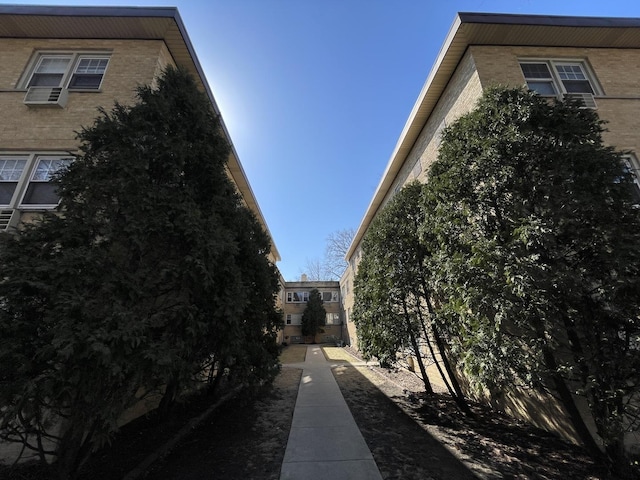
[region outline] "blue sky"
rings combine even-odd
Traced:
[[[339,230],[358,227],[376,188],[408,116],[453,21],[457,11],[476,12],[564,15],[640,17],[640,4],[637,0],[581,1],[512,0],[508,1],[416,0],[191,0],[83,1],[63,0],[59,1],[21,1],[0,3],[80,5],[177,6],[222,114],[239,157],[282,258],[278,265],[286,281],[298,279],[308,261],[323,258],[327,235]]]

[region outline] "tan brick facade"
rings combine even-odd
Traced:
[[[284,327],[282,332],[279,332],[279,340],[285,344],[300,343],[343,343],[345,338],[341,296],[339,283],[334,281],[302,281],[298,282],[284,282],[282,303]],[[328,321],[321,328],[314,338],[305,338],[302,334],[300,321],[307,305],[307,296],[312,289],[317,289],[323,296],[323,307],[327,313]]]
[[[74,150],[77,146],[75,134],[81,127],[91,125],[96,116],[98,107],[111,108],[116,100],[125,104],[133,102],[136,86],[151,83],[161,68],[172,62],[163,42],[158,40],[84,40],[0,39],[0,61],[4,65],[0,77],[0,109],[5,117],[11,119],[0,132],[0,150],[5,151],[37,150],[41,151]],[[95,92],[70,92],[66,108],[44,107],[29,107],[23,103],[26,90],[24,77],[36,54],[41,51],[72,52],[106,52],[111,56],[100,90]]]

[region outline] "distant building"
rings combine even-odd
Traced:
[[[300,282],[284,282],[282,305],[284,320],[284,326],[279,338],[280,342],[288,344],[303,343],[307,342],[340,344],[343,340],[343,330],[340,286],[338,281],[308,281],[306,275],[302,275]],[[316,288],[320,293],[326,313],[325,323],[313,339],[306,338],[302,335],[301,326],[302,317],[309,297],[309,293]]]

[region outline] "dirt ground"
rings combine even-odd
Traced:
[[[327,358],[336,364],[334,375],[385,480],[428,480],[433,479],[460,480],[469,478],[492,479],[533,479],[594,480],[611,478],[588,458],[582,450],[552,435],[497,414],[477,405],[471,406],[477,416],[474,421],[460,414],[445,393],[429,397],[423,396],[421,382],[411,373],[401,370],[387,370],[372,366],[352,365],[355,360],[347,348],[323,348]],[[281,360],[284,365],[273,385],[259,393],[256,400],[240,396],[219,409],[170,453],[139,478],[166,480],[173,479],[278,480],[287,441],[301,373],[300,369],[286,366],[304,361],[305,346],[290,346],[284,350]],[[171,424],[159,427],[145,418],[124,430],[111,447],[99,453],[83,472],[82,480],[120,479],[194,416],[207,408],[207,404],[194,404],[184,408]],[[42,471],[8,473],[0,468],[0,478],[17,479],[48,479]]]
[[[594,463],[581,448],[566,442],[554,435],[492,411],[478,404],[470,405],[476,416],[474,420],[461,414],[447,393],[441,392],[431,396],[425,396],[422,382],[412,373],[399,369],[390,370],[372,366],[342,366],[334,369],[334,375],[361,431],[385,479],[441,479],[454,480],[466,478],[497,479],[562,479],[591,480],[617,478],[608,475],[604,469]],[[357,353],[346,347],[341,355]],[[331,358],[333,349],[325,349],[327,357]]]

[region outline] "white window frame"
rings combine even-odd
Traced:
[[[0,161],[7,159],[25,160],[25,164],[12,195],[9,204],[0,204],[0,208],[5,209],[34,210],[49,210],[58,207],[59,201],[53,204],[24,203],[28,188],[33,183],[47,183],[49,180],[34,180],[34,176],[36,172],[38,164],[44,160],[64,160],[73,161],[73,157],[68,154],[52,153],[29,153],[21,154],[9,153],[5,154],[0,152]]]
[[[529,86],[529,82],[548,82],[555,89],[555,94],[538,93],[544,97],[564,99],[566,95],[575,92],[568,92],[564,81],[571,81],[568,79],[562,80],[558,67],[565,66],[579,67],[581,71],[589,85],[592,96],[599,96],[604,95],[599,85],[594,74],[584,59],[560,59],[538,58],[520,58],[519,63],[526,85],[531,91],[536,91]],[[523,64],[545,64],[550,74],[550,77],[540,78],[527,77],[522,69]]]
[[[64,72],[60,80],[57,85],[51,85],[50,88],[65,88],[71,91],[96,92],[101,91],[102,85],[109,66],[111,56],[111,52],[97,52],[77,51],[73,52],[65,51],[38,51],[26,69],[20,84],[22,88],[28,89],[33,80],[33,78],[44,59],[51,58],[65,58],[69,60]],[[97,87],[83,87],[71,86],[71,82],[78,69],[82,60],[106,60],[106,64],[101,75],[100,81]]]
[[[309,292],[307,291],[288,291],[286,294],[286,302],[289,303],[304,303],[308,302],[309,298]],[[296,301],[294,295],[298,294],[299,299]]]

